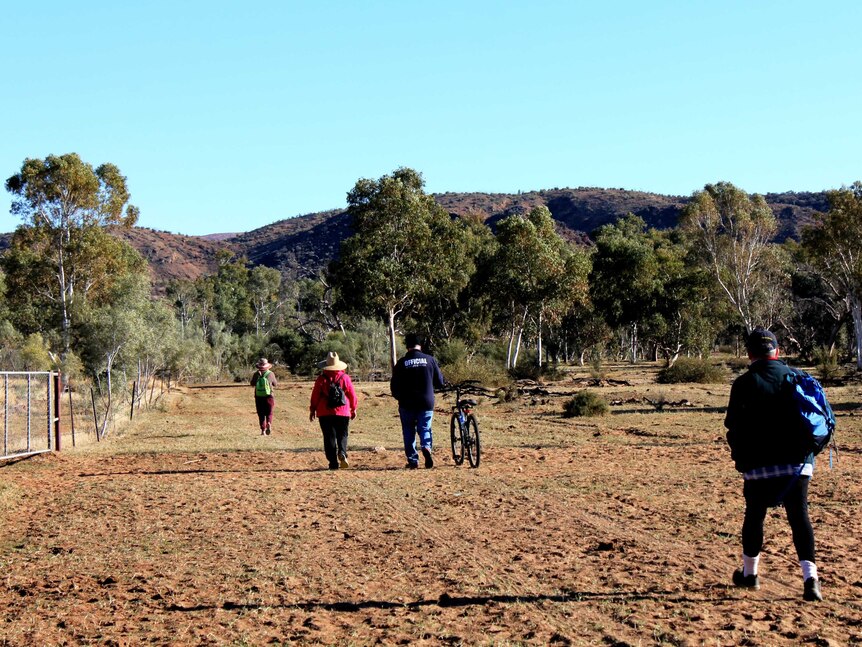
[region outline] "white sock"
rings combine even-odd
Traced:
[[[753,557],[748,556],[743,554],[743,576],[753,575],[757,575],[758,571],[758,567],[760,558],[760,554]]]
[[[805,560],[800,560],[800,565],[802,570],[803,576],[803,580],[806,580],[810,578],[818,578],[817,566],[814,562]]]

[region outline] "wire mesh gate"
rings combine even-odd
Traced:
[[[0,385],[2,401],[2,452],[0,460],[18,458],[59,449],[59,374],[52,372],[0,372]]]

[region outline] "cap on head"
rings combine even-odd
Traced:
[[[421,342],[419,336],[414,333],[409,333],[405,335],[405,345],[408,349],[413,348],[417,346],[421,346]]]
[[[746,348],[750,356],[761,357],[767,357],[778,349],[778,342],[776,337],[772,332],[765,328],[761,327],[756,327],[751,331],[746,340]]]
[[[261,370],[265,370],[271,368],[271,365],[266,358],[260,358],[255,367]]]

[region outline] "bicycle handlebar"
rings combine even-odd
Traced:
[[[448,384],[435,391],[438,393],[448,393],[458,391],[465,395],[477,395],[481,396],[490,395],[494,393],[491,389],[481,386],[479,380],[466,380],[453,384]]]

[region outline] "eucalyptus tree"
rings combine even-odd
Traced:
[[[763,313],[758,310],[757,292],[765,285],[765,269],[769,255],[770,243],[777,229],[775,216],[763,197],[759,195],[751,196],[727,181],[706,185],[703,191],[695,192],[689,205],[683,210],[680,226],[690,237],[694,249],[699,252],[701,262],[710,269],[721,290],[736,312],[747,333],[760,322]]]
[[[630,358],[633,363],[638,359],[638,328],[655,310],[661,283],[658,261],[653,240],[646,230],[646,223],[640,217],[630,214],[613,223],[602,226],[595,233],[596,248],[592,260],[592,268],[589,279],[591,301],[611,327],[623,327],[629,331]]]
[[[567,269],[574,269],[575,265],[567,266],[567,260],[571,253],[566,244],[555,231],[553,218],[547,207],[540,206],[533,209],[526,215],[514,214],[500,221],[497,227],[497,252],[493,260],[494,274],[490,283],[507,329],[508,343],[506,367],[511,369],[517,365],[522,339],[530,316],[535,318],[537,336],[537,362],[541,365],[542,349],[542,330],[545,316],[556,307],[564,292]]]
[[[251,302],[254,315],[255,334],[259,335],[269,328],[279,304],[279,289],[281,285],[281,274],[277,269],[261,266],[256,266],[249,272],[248,277],[247,291]]]
[[[62,344],[65,352],[70,350],[74,306],[79,289],[87,289],[87,283],[98,279],[93,272],[93,265],[104,259],[100,253],[94,254],[87,236],[96,228],[112,225],[131,227],[137,221],[138,209],[128,203],[130,197],[125,178],[115,165],[107,163],[94,168],[74,153],[62,155],[50,155],[44,159],[25,159],[20,171],[6,180],[6,188],[13,196],[11,212],[24,220],[22,227],[32,230],[33,251],[38,261],[34,269],[51,273],[51,281],[41,283],[45,296],[59,311]]]
[[[82,312],[80,330],[82,357],[97,386],[105,407],[105,414],[102,420],[99,435],[104,435],[115,404],[115,395],[128,384],[128,371],[138,370],[138,361],[143,353],[152,356],[160,352],[161,345],[168,336],[168,330],[148,330],[148,312],[152,306],[150,281],[144,274],[128,274],[113,286],[112,297],[99,306],[88,307]],[[114,378],[119,370],[124,379],[118,381]]]
[[[470,274],[462,263],[464,243],[462,233],[444,209],[429,195],[424,192],[424,182],[420,173],[408,168],[401,168],[376,180],[360,179],[348,194],[348,212],[352,220],[353,235],[342,243],[339,258],[330,265],[329,276],[339,295],[341,307],[351,314],[381,317],[388,329],[391,361],[396,362],[396,323],[411,315],[422,301],[434,293],[457,294],[467,283]]]
[[[857,181],[853,185],[829,193],[830,210],[825,214],[817,214],[813,225],[803,230],[802,243],[814,267],[818,269],[823,278],[829,285],[831,290],[845,301],[853,323],[855,339],[856,369],[862,371],[862,183]]]
[[[434,344],[439,341],[449,341],[457,337],[466,343],[468,347],[475,348],[487,335],[492,323],[493,309],[493,300],[488,288],[498,244],[491,229],[485,224],[483,215],[473,212],[457,218],[454,224],[459,228],[464,243],[459,257],[456,261],[469,278],[460,290],[432,290],[428,297],[419,302],[411,315],[413,329]]]
[[[653,246],[656,265],[656,292],[652,310],[646,314],[643,330],[645,335],[655,345],[656,355],[661,354],[669,366],[673,365],[683,350],[696,352],[700,354],[708,351],[721,328],[726,324],[726,317],[710,276],[704,268],[690,261],[691,250],[681,241],[678,231],[659,231],[650,229],[648,234]]]

